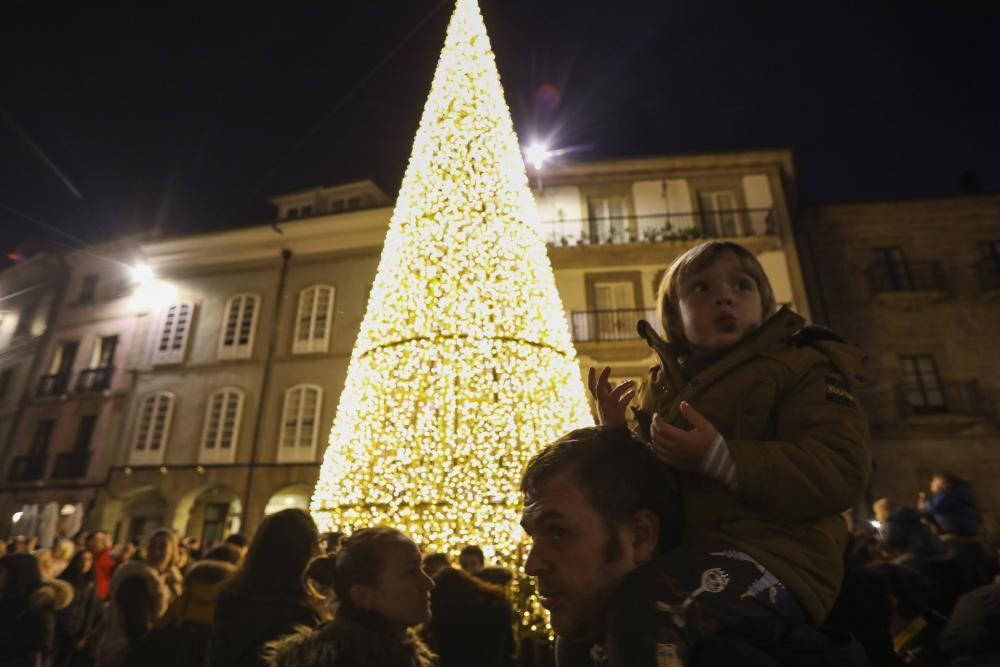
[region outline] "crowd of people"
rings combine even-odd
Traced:
[[[867,422],[853,389],[867,381],[863,354],[836,334],[778,306],[757,256],[735,243],[705,242],[681,255],[666,272],[659,290],[660,328],[641,321],[637,329],[658,361],[642,386],[610,384],[611,368],[590,371],[589,384],[601,425],[572,431],[540,449],[522,472],[522,526],[532,542],[523,564],[552,623],[557,667],[880,666],[916,665],[959,667],[1000,664],[1000,589],[995,545],[987,545],[970,483],[948,473],[937,473],[912,507],[885,497],[873,503],[874,521],[850,527],[873,466]],[[15,537],[0,565],[0,665],[194,666],[203,667],[419,667],[512,666],[527,655],[514,630],[522,625],[510,602],[511,570],[487,566],[480,546],[466,545],[454,568],[447,553],[422,553],[411,537],[389,526],[359,527],[348,536],[320,535],[306,511],[286,510],[264,518],[249,543],[240,535],[204,553],[197,542],[161,528],[143,544],[114,548],[102,531],[32,553],[30,541]]]

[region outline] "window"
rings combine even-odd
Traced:
[[[299,207],[290,207],[287,211],[287,218],[295,218],[299,217]]]
[[[252,348],[260,301],[259,296],[244,294],[230,298],[226,306],[222,334],[220,339],[219,358],[230,359],[249,358],[252,354]]]
[[[706,236],[719,237],[732,237],[741,236],[743,231],[740,221],[736,192],[731,190],[709,191],[699,193],[699,202],[702,220],[703,232]]]
[[[596,327],[598,335],[597,340],[621,340],[635,337],[635,325],[637,318],[635,299],[635,285],[631,282],[595,282],[593,287],[594,291]]]
[[[85,452],[90,450],[93,434],[96,426],[98,415],[85,415],[80,419],[73,447],[74,452]]]
[[[880,291],[908,291],[913,289],[913,284],[906,259],[901,248],[897,247],[878,247],[873,249],[872,277],[876,288]]]
[[[303,205],[301,208],[301,214],[303,217],[308,216],[312,214],[313,208],[311,205]]]
[[[55,424],[55,419],[42,419],[37,424],[30,451],[30,456],[35,457],[43,457],[47,455],[48,450]]]
[[[929,355],[900,356],[903,375],[905,392],[907,401],[916,413],[921,414],[947,412],[947,408],[942,384],[933,358]]]
[[[4,368],[0,373],[0,401],[3,401],[7,399],[14,373],[14,368]]]
[[[132,462],[136,464],[160,464],[163,457],[163,452],[167,444],[175,398],[173,394],[166,392],[158,392],[147,397],[141,402],[136,427],[133,445]]]
[[[333,286],[317,285],[305,289],[300,292],[293,346],[292,352],[296,354],[327,351],[332,327],[332,318],[335,290]]]
[[[996,288],[1000,287],[1000,241],[986,241],[978,243],[978,249],[979,259],[978,266],[982,281],[985,287],[990,288]]]
[[[31,326],[35,318],[38,306],[38,302],[32,302],[27,304],[20,310],[16,326],[12,336],[16,337],[26,334],[31,330]]]
[[[282,418],[278,457],[279,462],[310,462],[314,460],[319,424],[321,405],[322,389],[315,385],[298,385],[286,391]]]
[[[184,359],[189,331],[191,327],[194,310],[194,303],[186,302],[170,305],[165,312],[159,336],[153,355],[153,364],[160,364],[181,363]]]
[[[67,341],[60,344],[57,348],[48,372],[52,375],[69,375],[72,371],[79,346],[78,341]]]
[[[592,242],[607,242],[612,241],[618,243],[626,241],[628,233],[625,200],[618,198],[589,198],[588,203],[588,216],[590,227],[590,237]]]
[[[91,304],[95,301],[97,286],[99,278],[99,274],[94,273],[85,275],[82,281],[80,290],[76,300],[77,305]]]
[[[200,462],[205,463],[233,463],[238,442],[244,395],[243,391],[235,388],[225,388],[213,393],[208,402],[202,440]]]
[[[114,356],[118,341],[118,335],[100,337],[94,347],[91,357],[89,368],[94,369],[105,369],[114,366]]]
[[[338,212],[342,211],[346,209],[347,202],[343,199],[335,199],[331,201],[331,212]]]
[[[362,207],[363,202],[361,196],[354,196],[347,199],[347,209],[357,209]]]

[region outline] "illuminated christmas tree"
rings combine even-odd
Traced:
[[[544,445],[572,428],[593,424],[521,156],[481,14],[475,0],[458,0],[406,170],[354,352],[310,510],[321,530],[347,530],[379,523],[404,529],[426,549],[448,551],[469,543],[495,548],[497,558],[514,565],[519,542],[520,475],[529,458]]]

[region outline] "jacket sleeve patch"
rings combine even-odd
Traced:
[[[856,407],[856,400],[845,381],[837,376],[826,375],[826,399],[827,401],[851,407]]]

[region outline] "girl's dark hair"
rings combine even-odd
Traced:
[[[17,600],[22,600],[36,588],[42,584],[42,576],[37,558],[29,553],[13,553],[0,557],[0,568],[7,571],[5,596]]]
[[[938,477],[944,480],[949,487],[969,486],[969,482],[966,480],[953,473],[944,471],[937,471],[933,473],[932,477]]]
[[[303,575],[309,562],[319,551],[319,536],[316,526],[308,513],[300,509],[287,509],[268,516],[262,521],[254,535],[243,563],[232,580],[230,588],[238,592],[267,597],[283,597],[304,600],[309,596],[304,584]]]
[[[357,584],[373,586],[378,584],[384,567],[384,556],[383,545],[390,540],[409,539],[405,534],[394,528],[379,526],[357,531],[343,541],[340,549],[337,553],[319,557],[311,561],[306,572],[306,577],[325,587],[333,588],[341,608],[354,609],[354,602],[350,595],[351,588]]]
[[[89,584],[95,582],[95,569],[93,559],[90,568],[87,572],[83,572],[83,562],[86,552],[85,550],[81,550],[74,555],[58,578],[66,582],[75,587],[81,584]]]

